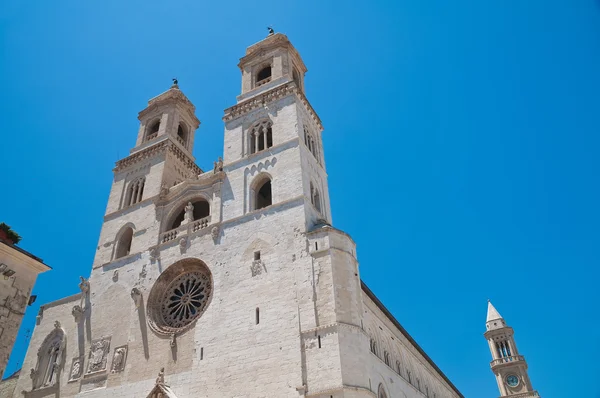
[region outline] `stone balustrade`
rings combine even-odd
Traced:
[[[186,147],[185,142],[183,138],[179,136],[177,136],[177,141],[184,147]]]
[[[271,77],[267,77],[267,78],[261,80],[256,83],[256,87],[258,87],[265,84],[270,82],[271,81]]]
[[[496,359],[492,361],[491,360],[490,366],[493,367],[500,364],[509,363],[517,361],[524,361],[524,357],[520,355],[516,355],[518,356],[512,356]]]
[[[148,141],[152,140],[158,136],[158,132],[148,135],[146,141]]]
[[[210,216],[208,216],[201,219],[197,220],[192,223],[192,232],[196,232],[207,227],[209,227],[208,226],[210,222]]]
[[[161,236],[161,243],[165,243],[176,239],[179,237],[189,234],[194,233],[206,228],[210,225],[211,217],[210,215],[208,216],[182,225],[174,229],[164,232]]]

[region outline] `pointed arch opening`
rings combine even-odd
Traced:
[[[133,236],[133,229],[128,226],[121,233],[118,239],[114,258],[117,259],[124,257],[130,254]]]
[[[57,321],[54,330],[47,335],[38,351],[38,359],[36,368],[32,373],[32,379],[33,389],[54,385],[57,381],[59,376],[63,361],[62,355],[65,345],[65,334]]]

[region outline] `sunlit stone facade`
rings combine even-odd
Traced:
[[[212,170],[200,171],[191,152],[199,124],[194,107],[176,83],[166,92],[152,99],[139,115],[140,127],[134,149],[114,167],[114,178],[90,276],[81,280],[81,293],[42,307],[17,387],[27,397],[61,396],[110,397],[405,397],[454,398],[463,396],[361,281],[353,239],[332,225],[321,121],[304,94],[305,63],[285,35],[275,33],[248,48],[239,64],[242,74],[242,90],[235,105],[225,110],[224,152]]]

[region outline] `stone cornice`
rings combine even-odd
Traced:
[[[263,57],[268,52],[278,48],[282,48],[288,50],[296,60],[303,73],[306,73],[307,69],[298,52],[290,42],[286,35],[278,33],[267,37],[259,42],[247,47],[245,56],[241,58],[238,66],[242,71],[244,66],[250,63],[257,58]]]
[[[181,161],[186,166],[193,171],[197,176],[204,172],[197,166],[192,158],[178,147],[176,143],[172,139],[169,135],[166,139],[144,149],[134,153],[127,157],[116,162],[116,167],[112,170],[115,172],[121,172],[129,167],[147,159],[162,154],[171,153]]]
[[[336,387],[307,392],[304,396],[308,398],[309,397],[316,397],[331,394],[342,391],[351,391],[362,392],[367,394],[372,397],[376,397],[376,394],[367,388],[365,387],[343,384]]]
[[[298,88],[295,82],[291,81],[275,87],[270,90],[247,99],[229,108],[225,109],[225,114],[223,120],[227,122],[280,99],[291,94],[296,94],[301,103],[306,107],[307,112],[321,130],[324,130],[320,119],[303,93]]]

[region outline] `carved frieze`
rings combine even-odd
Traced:
[[[102,371],[106,369],[107,359],[110,347],[110,337],[104,337],[104,338],[93,340],[90,349],[88,361],[88,366],[87,373],[93,373]]]

